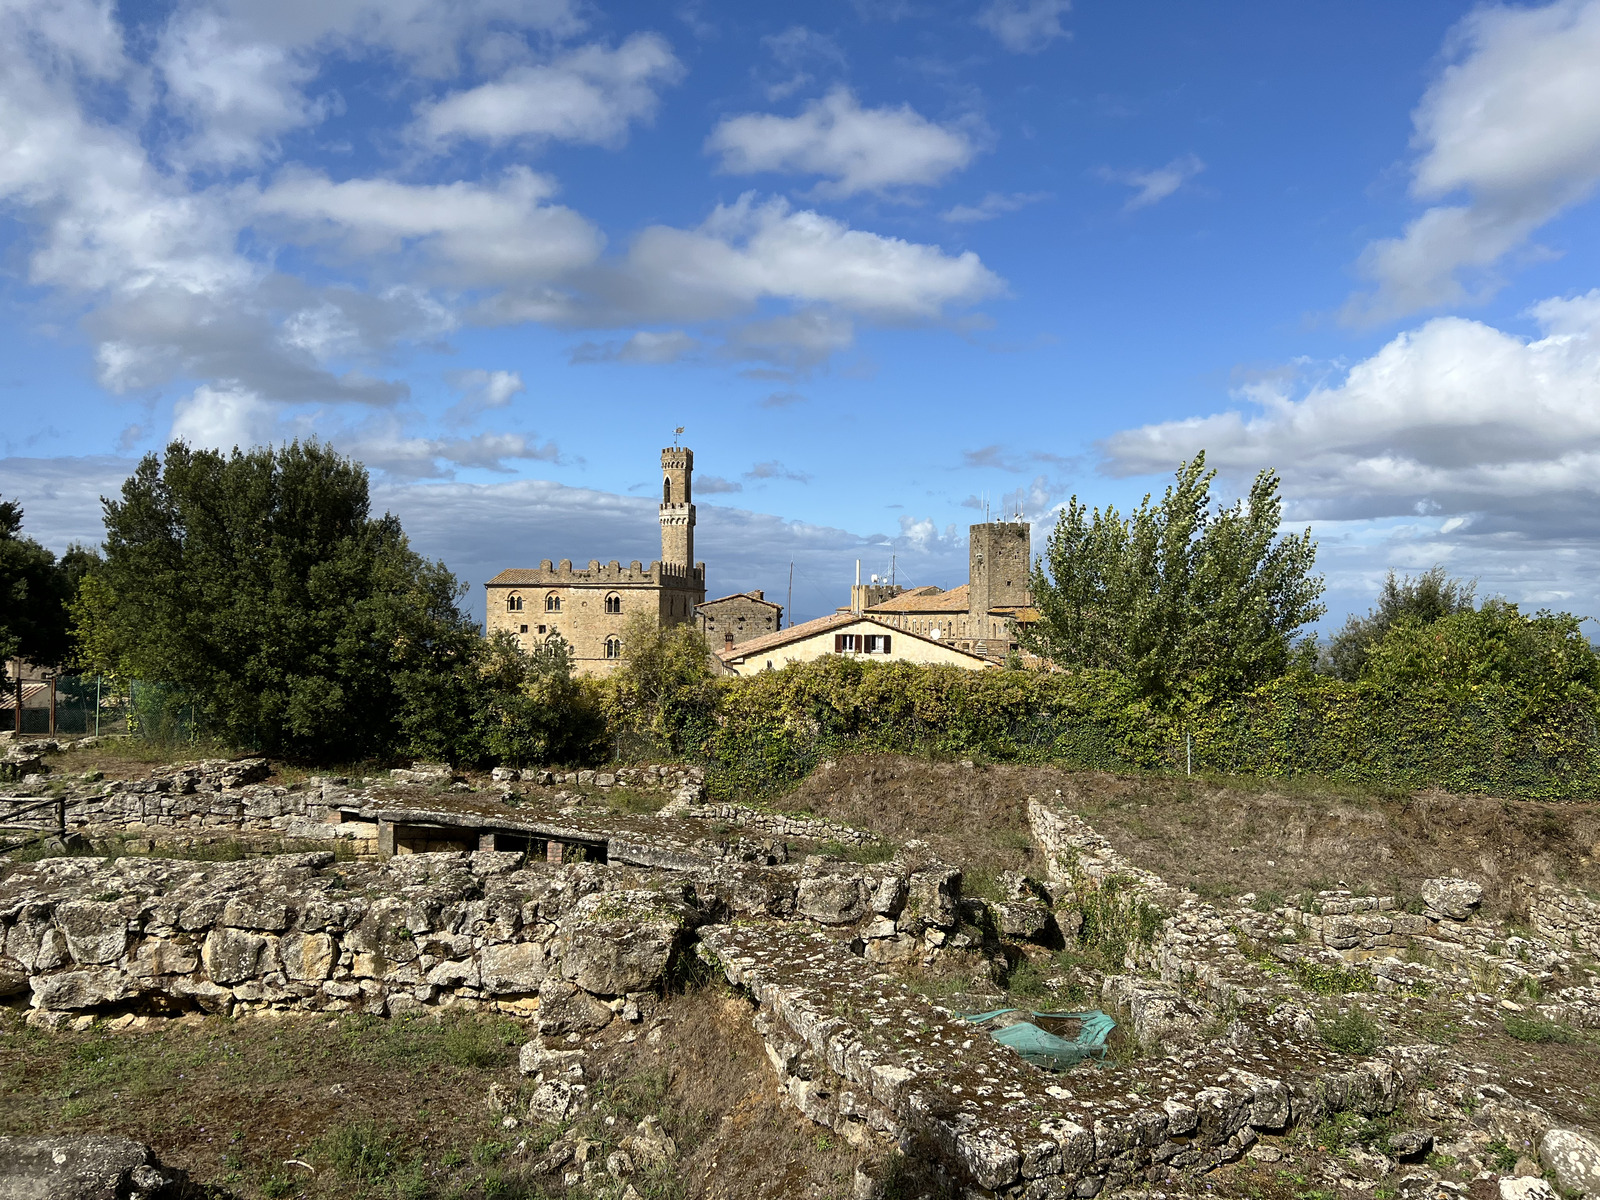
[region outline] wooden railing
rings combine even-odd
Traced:
[[[0,851],[15,850],[52,836],[66,838],[66,796],[46,797],[0,797]]]

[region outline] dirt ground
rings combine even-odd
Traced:
[[[15,1011],[0,1013],[0,1133],[67,1131],[123,1134],[153,1145],[166,1163],[186,1169],[197,1179],[238,1197],[427,1197],[496,1200],[587,1195],[530,1169],[557,1131],[524,1123],[509,1130],[486,1103],[491,1082],[520,1090],[522,1106],[532,1089],[516,1070],[517,1048],[534,1030],[510,1018],[462,1013],[399,1019],[319,1015],[158,1021],[143,1029],[48,1032],[28,1029]],[[655,1114],[680,1147],[680,1159],[666,1172],[632,1181],[645,1200],[750,1197],[844,1198],[851,1196],[857,1153],[781,1104],[744,1001],[709,983],[666,998],[655,1015],[664,1035],[652,1046],[642,1024],[630,1042],[620,1022],[604,1033],[588,1058],[590,1087],[603,1101],[580,1130],[610,1150],[646,1115]]]
[[[1414,896],[1425,878],[1457,874],[1482,882],[1490,915],[1514,917],[1515,879],[1524,874],[1573,890],[1600,894],[1600,801],[1533,802],[1441,793],[1381,794],[1309,780],[1281,781],[1117,775],[1009,765],[964,765],[891,755],[850,756],[813,773],[777,804],[784,809],[814,813],[875,830],[894,841],[923,837],[946,859],[976,869],[980,893],[986,873],[1008,868],[1043,873],[1027,837],[1026,798],[1061,799],[1136,864],[1214,900],[1250,893],[1279,900],[1327,888],[1348,888],[1359,893]]]

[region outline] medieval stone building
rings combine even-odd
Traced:
[[[659,626],[694,622],[696,607],[705,600],[705,566],[694,561],[695,506],[692,502],[693,452],[687,448],[673,447],[661,451],[662,499],[659,508],[662,556],[651,564],[590,561],[586,568],[574,568],[571,560],[543,560],[538,568],[514,568],[501,571],[486,584],[487,632],[510,631],[526,650],[560,635],[572,648],[576,673],[593,676],[609,674],[621,661],[623,628],[633,614],[643,613]]]
[[[696,611],[698,624],[713,652],[729,649],[738,644],[782,630],[783,607],[765,599],[762,589],[722,597],[699,605]]]
[[[1018,648],[1014,636],[1016,626],[1038,618],[1030,603],[1031,526],[1025,522],[986,522],[969,528],[969,582],[947,591],[932,586],[908,590],[876,603],[862,604],[853,593],[856,611],[891,626],[947,643],[998,662]]]

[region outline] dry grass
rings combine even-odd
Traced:
[[[1600,892],[1600,802],[1543,803],[1441,793],[1379,794],[1319,782],[1139,777],[1006,765],[972,767],[890,755],[862,755],[815,772],[784,799],[783,806],[838,819],[894,839],[923,838],[944,858],[968,868],[979,880],[1008,868],[1043,873],[1027,838],[1026,797],[1059,800],[1079,813],[1135,863],[1213,899],[1253,893],[1267,901],[1327,888],[1344,887],[1360,892],[1414,896],[1425,878],[1456,873],[1484,883],[1488,910],[1500,916],[1513,912],[1517,878],[1524,874],[1574,890]]]
[[[163,1160],[242,1197],[428,1197],[496,1200],[567,1195],[558,1178],[532,1175],[529,1166],[560,1131],[551,1126],[505,1130],[485,1102],[491,1082],[530,1092],[515,1069],[516,1047],[533,1034],[530,1027],[497,1015],[449,1014],[390,1020],[358,1016],[286,1016],[233,1021],[215,1018],[163,1022],[143,1031],[44,1032],[23,1027],[19,1013],[0,1010],[0,1134],[52,1131],[122,1133],[153,1145]],[[646,1200],[688,1200],[700,1197],[850,1197],[857,1153],[781,1105],[746,1002],[711,986],[668,997],[660,1009],[666,1036],[654,1047],[642,1036],[625,1043],[622,1023],[607,1031],[588,1061],[599,1110],[583,1118],[579,1131],[610,1147],[647,1114],[657,1115],[683,1150],[675,1170],[635,1182]]]

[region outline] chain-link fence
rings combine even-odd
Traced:
[[[33,735],[78,735],[128,732],[132,689],[128,683],[97,675],[67,675],[48,679],[5,681],[0,699],[0,731],[10,730]]]

